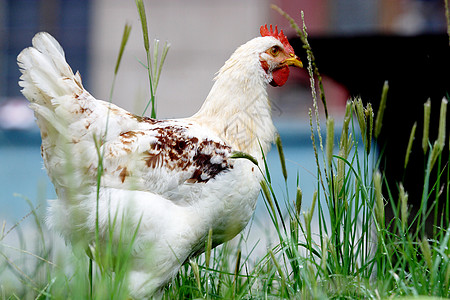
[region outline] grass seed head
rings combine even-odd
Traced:
[[[366,123],[365,118],[364,107],[361,98],[359,98],[353,101],[354,110],[356,114],[356,115],[360,128],[362,136],[365,137],[366,127]]]
[[[200,292],[202,290],[201,287],[201,281],[199,269],[198,265],[194,260],[190,260],[189,262],[190,264],[196,280],[197,286]]]
[[[126,24],[124,28],[118,57],[117,58],[115,67],[114,74],[117,75],[125,47],[128,41],[129,36],[131,31],[131,26],[128,24]]]
[[[448,102],[446,98],[443,98],[441,102],[440,112],[439,127],[438,135],[437,144],[441,151],[444,149],[445,142],[446,136],[446,116],[447,106]]]
[[[300,187],[297,187],[296,200],[295,204],[296,214],[298,216],[300,215],[302,203],[302,191]]]
[[[430,118],[431,108],[431,101],[429,98],[424,104],[424,120],[423,131],[422,144],[422,148],[425,155],[428,149],[429,131]]]
[[[260,183],[263,193],[267,201],[272,212],[275,217],[276,214],[274,204],[267,184],[266,181],[262,180]]]
[[[142,27],[144,44],[145,50],[148,52],[150,48],[149,43],[149,37],[147,23],[146,13],[144,5],[143,0],[135,0],[138,11],[139,14]]]
[[[307,237],[311,237],[311,228],[312,218],[314,213],[317,197],[317,191],[315,191],[313,195],[312,203],[310,208],[308,211],[304,212],[304,219],[306,231],[306,235]]]
[[[436,140],[432,147],[430,155],[429,167],[430,171],[432,169],[440,154],[441,154],[442,150],[438,142],[438,140]]]
[[[281,138],[279,134],[277,134],[276,137],[276,145],[278,152],[280,160],[282,171],[283,176],[286,182],[288,176],[286,166],[284,153],[282,143]]]
[[[382,122],[386,105],[387,95],[389,88],[389,86],[388,81],[385,81],[383,86],[381,98],[380,102],[380,106],[379,106],[375,123],[375,138],[379,138],[378,137],[381,131],[382,126]]]
[[[441,102],[440,113],[439,126],[438,133],[438,137],[434,144],[433,143],[433,147],[430,160],[430,169],[432,169],[434,165],[434,164],[444,148],[445,144],[446,134],[446,115],[448,100],[444,97]]]
[[[400,214],[401,219],[401,223],[402,231],[405,232],[408,221],[408,195],[404,188],[402,184],[400,184],[400,190],[399,197],[401,216]]]
[[[366,131],[367,129],[366,136],[366,145],[365,143],[367,153],[369,154],[371,149],[371,145],[373,128],[373,118],[374,114],[373,109],[371,103],[368,103],[366,106],[365,111],[364,109],[366,124]]]
[[[417,125],[417,122],[415,122],[412,127],[409,139],[405,156],[404,167],[405,170],[408,164],[410,155],[412,148],[413,142],[415,138],[415,134]]]
[[[349,124],[351,120],[352,114],[351,115],[352,109],[352,105],[351,101],[347,101],[346,105],[346,109],[344,118],[342,131],[340,140],[339,151],[339,155],[344,158],[347,158],[348,150],[348,134]]]
[[[433,264],[431,250],[430,246],[426,237],[423,237],[421,241],[419,242],[419,246],[422,252],[422,254],[424,258],[428,269],[431,271],[433,267]]]

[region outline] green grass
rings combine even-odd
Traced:
[[[321,81],[307,37],[305,25],[299,26],[278,8],[279,12],[286,16],[301,37],[308,52],[308,68],[313,88],[318,80],[319,91],[312,89],[313,107],[310,111],[311,142],[316,162],[315,173],[317,180],[311,206],[305,208],[298,174],[287,174],[282,141],[278,138],[276,144],[286,190],[282,195],[275,193],[268,167],[261,185],[261,192],[270,226],[276,234],[265,254],[257,255],[255,250],[259,245],[248,243],[248,229],[232,242],[211,249],[211,237],[205,244],[205,253],[184,265],[174,280],[164,291],[164,299],[204,298],[209,299],[292,299],[379,299],[423,296],[450,297],[450,205],[448,156],[443,156],[443,149],[447,147],[445,122],[446,102],[442,103],[438,139],[429,141],[430,103],[424,105],[424,130],[422,141],[426,168],[423,185],[422,204],[416,214],[412,216],[408,202],[408,194],[401,184],[388,183],[378,167],[383,161],[382,155],[375,155],[376,139],[382,129],[383,114],[389,94],[387,82],[380,93],[382,105],[376,115],[370,104],[364,105],[360,98],[348,101],[342,126],[336,126],[335,121],[327,112],[322,126],[318,111],[318,99],[326,108],[326,101]],[[0,232],[0,299],[127,299],[127,264],[132,243],[123,243],[117,248],[108,240],[102,242],[97,238],[96,243],[99,247],[64,252],[53,246],[52,235],[47,232],[38,209],[28,200],[37,235],[30,243],[19,223],[10,229],[3,226]],[[151,65],[151,58],[143,4],[136,0],[142,21],[144,41],[148,62],[144,65],[149,72],[152,111],[157,83],[168,47],[164,47],[162,58],[158,61],[158,43],[153,46],[153,69]],[[405,149],[405,162],[400,162],[406,170],[412,143],[416,134],[414,125],[408,145],[399,145]],[[115,71],[116,76],[131,27],[125,27],[124,34]],[[426,219],[433,219],[433,236],[425,236]],[[388,202],[393,207],[394,218],[386,221],[385,206]],[[16,235],[20,245],[13,249],[4,239]],[[297,185],[290,187],[286,178],[297,175]],[[111,216],[112,229],[120,216]],[[251,158],[240,152],[237,157]],[[443,204],[438,211],[437,200]],[[101,171],[98,176],[99,186],[102,176]],[[99,150],[99,163],[103,155]],[[97,265],[91,258],[101,262]],[[326,128],[325,134],[320,127]]]

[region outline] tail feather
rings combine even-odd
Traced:
[[[17,56],[18,64],[22,73],[19,84],[23,88],[22,92],[30,102],[48,107],[52,106],[52,99],[66,95],[80,94],[84,90],[81,81],[79,74],[75,75],[65,59],[64,51],[57,41],[49,34],[43,32],[36,34],[32,41],[33,47],[26,48]]]

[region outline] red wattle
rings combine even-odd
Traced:
[[[273,80],[269,83],[273,86],[281,86],[285,84],[289,76],[289,68],[288,66],[284,66],[284,67],[277,69],[272,72]]]

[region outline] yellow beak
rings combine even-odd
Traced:
[[[283,61],[284,64],[288,66],[293,66],[301,68],[303,68],[303,64],[299,58],[295,55],[294,54],[290,54],[291,57]]]

